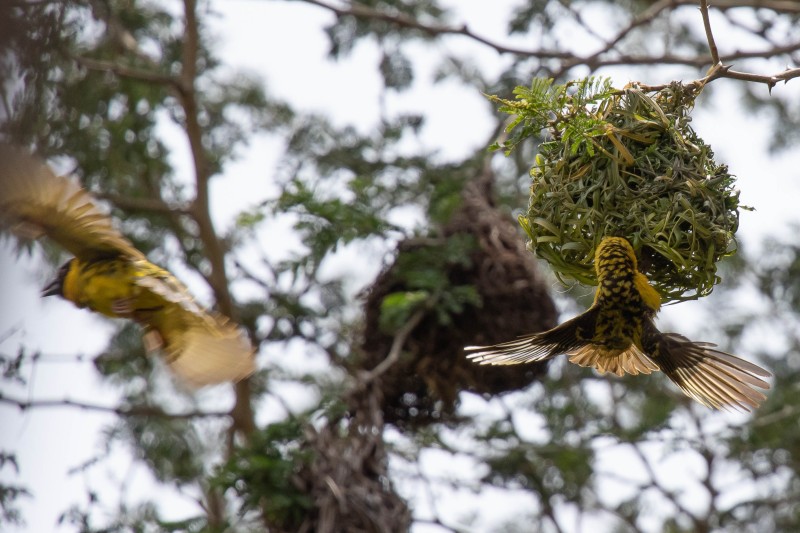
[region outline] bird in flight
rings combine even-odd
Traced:
[[[166,270],[155,265],[114,227],[113,221],[100,207],[94,198],[73,179],[56,175],[50,167],[20,148],[0,144],[0,229],[24,238],[47,237],[75,256],[61,266],[55,279],[42,292],[43,296],[57,295],[82,308],[86,308],[109,317],[130,319],[141,325],[144,331],[143,340],[148,353],[161,355],[173,373],[185,383],[194,387],[244,379],[255,371],[254,350],[249,340],[239,327],[224,317],[201,307],[181,282]]]
[[[769,384],[763,379],[772,375],[764,369],[733,355],[719,350],[711,343],[692,341],[677,333],[661,333],[653,322],[661,304],[660,296],[644,274],[639,272],[635,252],[629,241],[621,237],[603,237],[596,251],[595,262],[598,284],[593,305],[582,314],[548,331],[526,335],[514,340],[490,346],[466,346],[467,357],[480,364],[503,365],[546,361],[560,354],[568,354],[570,362],[619,376],[645,374],[660,370],[687,395],[702,404],[715,409],[733,408],[748,411],[759,406],[766,396],[754,388],[769,389]]]

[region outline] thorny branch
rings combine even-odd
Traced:
[[[727,78],[766,84],[771,90],[777,83],[800,77],[800,68],[788,68],[783,72],[767,75],[732,70],[731,65],[721,64],[719,52],[711,30],[707,0],[700,0],[700,8],[708,41],[711,58],[700,56],[685,56],[668,53],[657,55],[643,55],[623,53],[617,48],[634,30],[648,25],[664,14],[684,6],[698,6],[698,0],[658,0],[634,17],[598,50],[587,56],[581,56],[569,51],[541,48],[520,48],[493,41],[471,30],[467,25],[455,26],[422,22],[404,14],[384,11],[356,2],[340,5],[324,0],[304,0],[305,2],[331,11],[338,17],[349,17],[386,22],[399,28],[415,30],[431,36],[452,35],[460,36],[484,45],[499,53],[561,62],[560,66],[551,71],[551,76],[557,79],[566,76],[571,69],[582,65],[594,70],[609,66],[669,64],[691,66],[700,68],[710,64],[714,73],[691,83],[704,84],[719,78]],[[738,8],[769,9],[779,13],[794,14],[800,13],[800,3],[781,0],[718,0],[712,4],[717,9],[724,12]],[[800,42],[792,42],[780,46],[776,45],[764,50],[737,51],[726,55],[726,61],[760,58],[768,58],[800,51]],[[568,5],[564,5],[573,18],[592,36],[597,37],[580,13]]]
[[[720,63],[720,59],[717,47],[713,35],[711,27],[707,0],[700,0],[700,9],[711,56],[713,65],[716,65]]]
[[[762,75],[751,73],[732,71],[730,65],[724,65],[721,60],[719,54],[712,30],[709,16],[707,0],[700,0],[700,9],[704,25],[706,35],[713,64],[711,72],[706,77],[702,83],[704,84],[719,78],[729,78],[767,84],[770,91],[778,82],[783,81],[785,82],[793,78],[800,77],[800,68],[791,69],[787,68],[784,72],[773,75]],[[785,51],[794,51],[800,48],[800,43],[791,45],[791,49]],[[771,52],[776,55],[782,53],[774,47]]]
[[[460,35],[487,46],[502,54],[508,53],[517,55],[534,56],[542,58],[567,59],[572,56],[569,52],[549,50],[528,50],[501,44],[473,32],[466,24],[457,27],[435,24],[427,24],[405,15],[397,13],[388,13],[353,1],[344,6],[338,6],[323,0],[303,0],[307,3],[319,6],[332,12],[338,17],[350,16],[358,18],[376,20],[389,23],[401,28],[418,30],[432,37],[449,34]]]

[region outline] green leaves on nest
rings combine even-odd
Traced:
[[[713,152],[690,127],[690,112],[698,89],[674,83],[662,90],[649,94],[632,84],[621,90],[613,89],[608,79],[591,78],[554,86],[552,80],[535,79],[530,88],[517,87],[515,102],[490,96],[501,105],[500,110],[515,116],[508,129],[508,139],[491,147],[509,153],[526,138],[539,138],[544,128],[551,140],[541,143],[531,173],[533,182],[528,213],[519,220],[531,240],[530,249],[550,263],[562,281],[569,279],[596,285],[593,260],[595,250],[603,236],[621,236],[630,239],[640,259],[640,265],[667,302],[692,299],[709,294],[718,280],[715,263],[735,250],[734,234],[738,226],[739,193],[734,188],[735,178],[713,160]]]

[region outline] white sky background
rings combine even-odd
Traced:
[[[432,86],[430,76],[439,55],[417,44],[414,56],[418,79],[413,91],[379,100],[380,82],[375,71],[380,58],[376,48],[360,44],[352,55],[334,64],[326,61],[327,42],[320,28],[333,19],[327,11],[301,3],[229,0],[212,3],[217,13],[212,26],[219,37],[218,55],[231,67],[243,67],[263,75],[270,93],[295,103],[302,110],[329,114],[337,124],[352,124],[367,131],[382,113],[392,115],[405,110],[423,110],[427,122],[421,139],[426,147],[439,147],[441,158],[458,158],[484,144],[490,127],[489,108],[480,94],[454,82]],[[33,499],[21,500],[27,527],[11,531],[35,533],[55,530],[56,516],[72,504],[86,502],[86,489],[107,487],[113,495],[124,482],[130,495],[153,496],[154,486],[145,468],[133,466],[126,453],[117,452],[113,460],[87,474],[67,475],[68,471],[99,452],[100,430],[114,420],[113,416],[67,408],[43,408],[24,413],[0,403],[0,449],[15,450],[22,475],[17,479],[7,467],[0,474],[7,481],[17,480],[33,491]],[[114,391],[101,385],[90,362],[73,362],[75,352],[92,356],[103,347],[112,328],[109,323],[56,298],[40,299],[37,292],[51,273],[28,259],[14,259],[7,242],[0,249],[1,334],[14,326],[23,331],[0,343],[0,349],[12,353],[20,344],[48,355],[48,362],[39,364],[27,387],[6,387],[5,392],[20,397],[57,400],[65,398],[114,405]],[[742,203],[756,207],[756,212],[742,211],[739,237],[751,253],[766,236],[789,235],[789,222],[799,220],[794,206],[800,175],[800,152],[793,150],[775,158],[766,152],[771,122],[736,113],[740,106],[729,89],[738,81],[718,80],[712,103],[704,94],[694,114],[694,127],[739,178]],[[276,192],[269,180],[276,162],[277,145],[257,138],[213,185],[213,207],[218,229],[223,231],[239,211]],[[479,496],[464,490],[443,499],[439,513],[456,524],[466,510],[478,509],[487,516],[484,527],[520,512],[532,502],[499,491]],[[473,31],[503,43],[527,44],[522,39],[505,36],[506,12],[518,2],[452,2],[459,12],[453,25],[467,22]],[[489,73],[500,69],[505,59],[484,47],[457,36],[432,46],[441,51],[444,45],[471,58]],[[702,302],[666,307],[662,320],[686,334],[697,328],[691,319],[703,316]],[[376,264],[359,265],[355,254],[345,252],[328,266],[332,272],[353,267],[365,284],[378,268]],[[462,462],[444,462],[433,453],[422,460],[424,468],[441,468],[442,473],[466,468]],[[190,501],[165,495],[170,501],[170,517],[179,518],[195,513]],[[277,231],[261,232],[265,247],[276,249],[293,244]],[[172,141],[176,163],[185,167],[188,155],[184,138],[175,135]],[[774,88],[775,94],[797,93],[800,84],[797,80]],[[260,358],[295,357],[303,365],[305,355],[262,353]],[[690,465],[668,465],[677,480]],[[737,44],[725,42],[725,35],[717,34],[717,42],[723,52]],[[627,82],[624,70],[615,69],[619,84]],[[670,80],[669,73],[664,78],[641,80],[655,84]],[[434,526],[418,526],[416,532],[438,531]],[[268,406],[262,417],[281,416]],[[202,296],[208,292],[184,277]],[[611,454],[607,462],[630,460]],[[228,401],[227,391],[210,392]],[[487,408],[467,402],[464,408]],[[60,355],[69,362],[55,362]]]

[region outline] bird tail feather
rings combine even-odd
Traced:
[[[580,366],[593,368],[602,374],[611,373],[621,377],[626,373],[631,375],[646,374],[659,370],[658,366],[638,348],[634,344],[624,351],[606,349],[596,346],[586,345],[570,353],[569,361]]]

